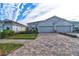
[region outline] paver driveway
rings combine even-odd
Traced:
[[[79,55],[79,39],[77,38],[73,38],[59,34],[55,33],[40,33],[37,38],[36,40],[27,40],[24,42],[24,46],[18,49],[12,53],[9,54],[9,56],[28,56],[26,55],[31,56],[38,56],[36,55],[41,56],[66,56]]]

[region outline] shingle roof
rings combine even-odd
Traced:
[[[0,20],[0,22],[11,23],[11,22],[21,25],[26,27],[26,26],[22,24],[15,21],[9,20],[10,19],[6,19],[4,20]]]
[[[67,21],[68,22],[72,23],[72,22],[63,18],[56,16],[52,16],[54,17],[51,17],[45,20],[39,21],[28,23],[28,24],[40,22],[45,21],[50,19],[55,18]]]

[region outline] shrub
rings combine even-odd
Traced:
[[[0,35],[2,37],[0,38],[5,38],[11,36],[15,34],[15,32],[11,30],[5,29],[7,30],[3,30]]]
[[[36,30],[29,30],[25,33],[27,33],[31,34],[32,33],[38,33],[38,31]]]
[[[16,34],[26,34],[26,31],[21,31]]]

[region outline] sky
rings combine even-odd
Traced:
[[[39,17],[44,15],[53,9],[54,9],[59,6],[55,5],[57,6],[55,6],[47,4],[39,3],[0,3],[0,20],[3,20],[7,19],[19,22],[25,24],[29,22],[29,21],[35,21],[35,19]],[[32,19],[33,20],[31,20],[31,19]],[[39,20],[39,19],[38,18],[38,20]]]
[[[23,24],[25,24],[29,22],[40,21],[40,20],[44,20],[55,15],[60,17],[63,18],[67,19],[68,20],[75,21],[79,21],[79,6],[78,8],[79,4],[78,2],[79,2],[78,0],[52,0],[52,3],[51,1],[49,2],[49,0],[47,0],[45,1],[49,3],[1,3],[0,4],[0,20],[8,19],[13,20],[19,22]]]
[[[17,21],[23,20],[34,8],[36,8],[37,5],[38,7],[38,3],[0,3],[0,17],[1,15],[0,19],[2,20],[7,19],[9,19]]]

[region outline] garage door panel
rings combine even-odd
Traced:
[[[38,27],[38,32],[53,32],[53,27],[49,27],[42,26]]]
[[[38,26],[40,27],[36,27],[38,28],[38,32],[54,32],[56,29],[56,32],[63,32],[63,33],[67,32],[71,32],[71,28],[73,27],[69,26],[54,26],[56,27],[52,26]]]
[[[71,32],[71,27],[69,26],[62,26],[64,27],[60,26],[57,26],[56,29],[57,32]]]

